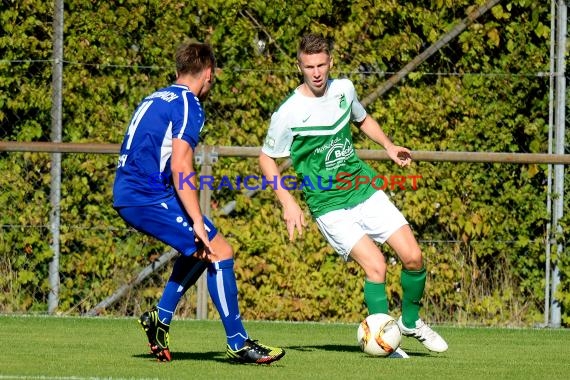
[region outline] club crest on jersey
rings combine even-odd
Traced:
[[[339,96],[339,107],[340,109],[344,109],[346,106],[346,98],[344,94],[344,93]]]

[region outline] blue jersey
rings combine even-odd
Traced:
[[[172,184],[172,174],[170,166],[170,162],[172,151],[172,139],[177,138],[186,141],[194,149],[198,143],[200,132],[204,126],[205,115],[199,100],[186,86],[175,84],[157,91],[146,97],[138,106],[130,122],[120,150],[113,191],[114,207],[151,205],[160,203],[174,195],[175,190]]]

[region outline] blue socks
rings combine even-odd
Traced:
[[[227,342],[231,349],[237,350],[243,347],[248,336],[242,323],[238,302],[238,291],[234,271],[234,259],[229,259],[208,264],[191,256],[180,256],[176,261],[171,275],[166,285],[161,298],[157,306],[159,320],[168,326],[172,319],[178,303],[188,288],[194,285],[207,266],[207,285],[210,296],[219,314],[227,335]]]
[[[166,285],[161,298],[157,306],[159,320],[163,323],[169,325],[172,319],[178,303],[185,292],[193,285],[194,285],[209,264],[192,256],[182,256],[178,257],[174,265],[172,273]]]
[[[231,349],[237,350],[243,347],[248,336],[242,323],[238,303],[238,291],[234,271],[234,259],[228,259],[212,263],[208,266],[207,277],[207,283],[210,296],[217,309],[226,332],[227,342]]]

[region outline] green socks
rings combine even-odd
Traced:
[[[402,306],[402,321],[405,327],[412,328],[416,328],[415,323],[419,318],[419,312],[421,305],[421,299],[423,295],[426,281],[426,270],[424,266],[421,270],[413,271],[402,269],[401,274],[401,284],[403,293]]]
[[[421,305],[421,299],[423,295],[426,281],[426,269],[424,268],[418,271],[413,271],[402,269],[401,276],[401,284],[403,293],[402,300],[402,321],[404,325],[409,328],[416,328],[415,323],[419,318],[419,312]],[[364,285],[364,299],[368,309],[369,314],[382,313],[388,314],[389,310],[386,292],[385,283],[379,283],[370,281],[366,279]]]
[[[369,314],[373,314],[380,313],[388,314],[389,309],[388,306],[388,302],[386,294],[385,283],[379,283],[370,281],[366,278],[364,285],[364,299],[368,309]]]

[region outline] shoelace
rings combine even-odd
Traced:
[[[264,350],[265,351],[262,346],[257,343],[257,340],[249,340],[249,346],[256,352],[260,354],[264,354]]]

